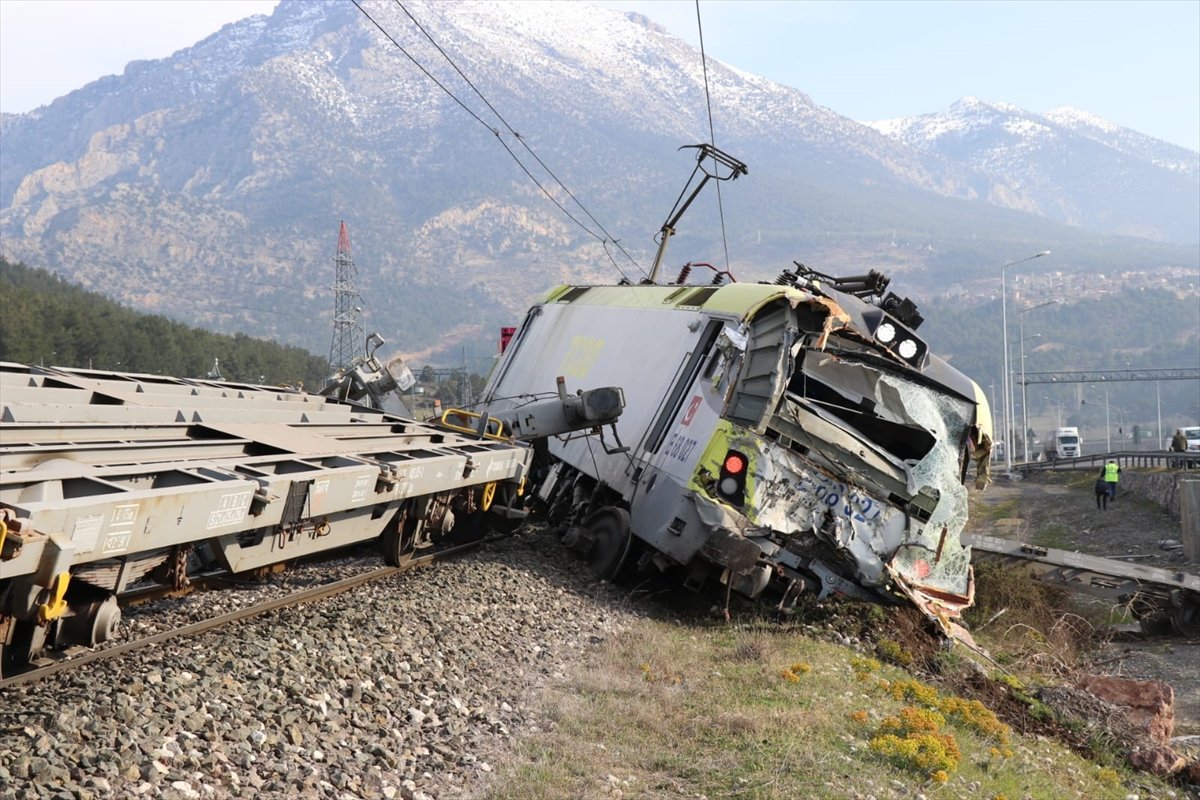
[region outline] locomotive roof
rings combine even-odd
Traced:
[[[667,307],[742,315],[752,312],[774,298],[808,299],[811,295],[794,287],[759,283],[736,283],[718,286],[699,284],[677,285],[564,285],[553,287],[542,299],[543,303],[564,303],[654,309]]]
[[[809,301],[819,296],[800,288],[770,283],[736,283],[717,286],[700,284],[674,285],[579,285],[563,284],[550,289],[542,299],[543,304],[562,303],[657,310],[702,311],[728,315],[744,319],[772,300],[785,298],[791,301]],[[987,401],[979,385],[934,353],[930,353],[923,369],[917,372],[987,409]],[[852,326],[860,332],[868,330],[862,313],[876,307],[857,297],[822,287],[820,295],[834,300],[849,318]]]

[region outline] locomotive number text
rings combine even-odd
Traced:
[[[834,481],[821,475],[816,478],[805,476],[796,483],[796,492],[814,496],[817,501],[826,505],[845,516],[861,522],[872,521],[879,518],[883,510],[880,504],[868,496],[850,488],[846,484]]]
[[[678,433],[672,433],[668,439],[664,449],[664,454],[668,457],[683,462],[687,461],[698,443],[695,439],[688,438]]]

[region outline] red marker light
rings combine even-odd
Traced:
[[[720,479],[716,487],[719,498],[736,506],[741,507],[745,502],[745,496],[748,465],[748,457],[740,452],[729,449],[722,464]]]

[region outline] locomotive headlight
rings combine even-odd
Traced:
[[[719,488],[721,493],[727,496],[733,496],[739,491],[739,482],[734,477],[727,477],[720,481]]]
[[[900,356],[905,359],[908,360],[912,359],[916,354],[918,350],[917,344],[911,339],[904,339],[899,345],[897,349]]]
[[[896,328],[889,322],[884,322],[875,330],[875,337],[880,343],[887,344],[894,340],[896,336]]]

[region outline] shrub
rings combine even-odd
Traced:
[[[890,639],[880,639],[876,646],[876,650],[880,657],[884,660],[903,667],[907,667],[912,665],[914,661],[912,654],[904,649],[896,642]]]
[[[804,662],[799,662],[788,667],[781,671],[781,677],[790,682],[795,683],[799,681],[799,675],[811,672],[811,665]]]

